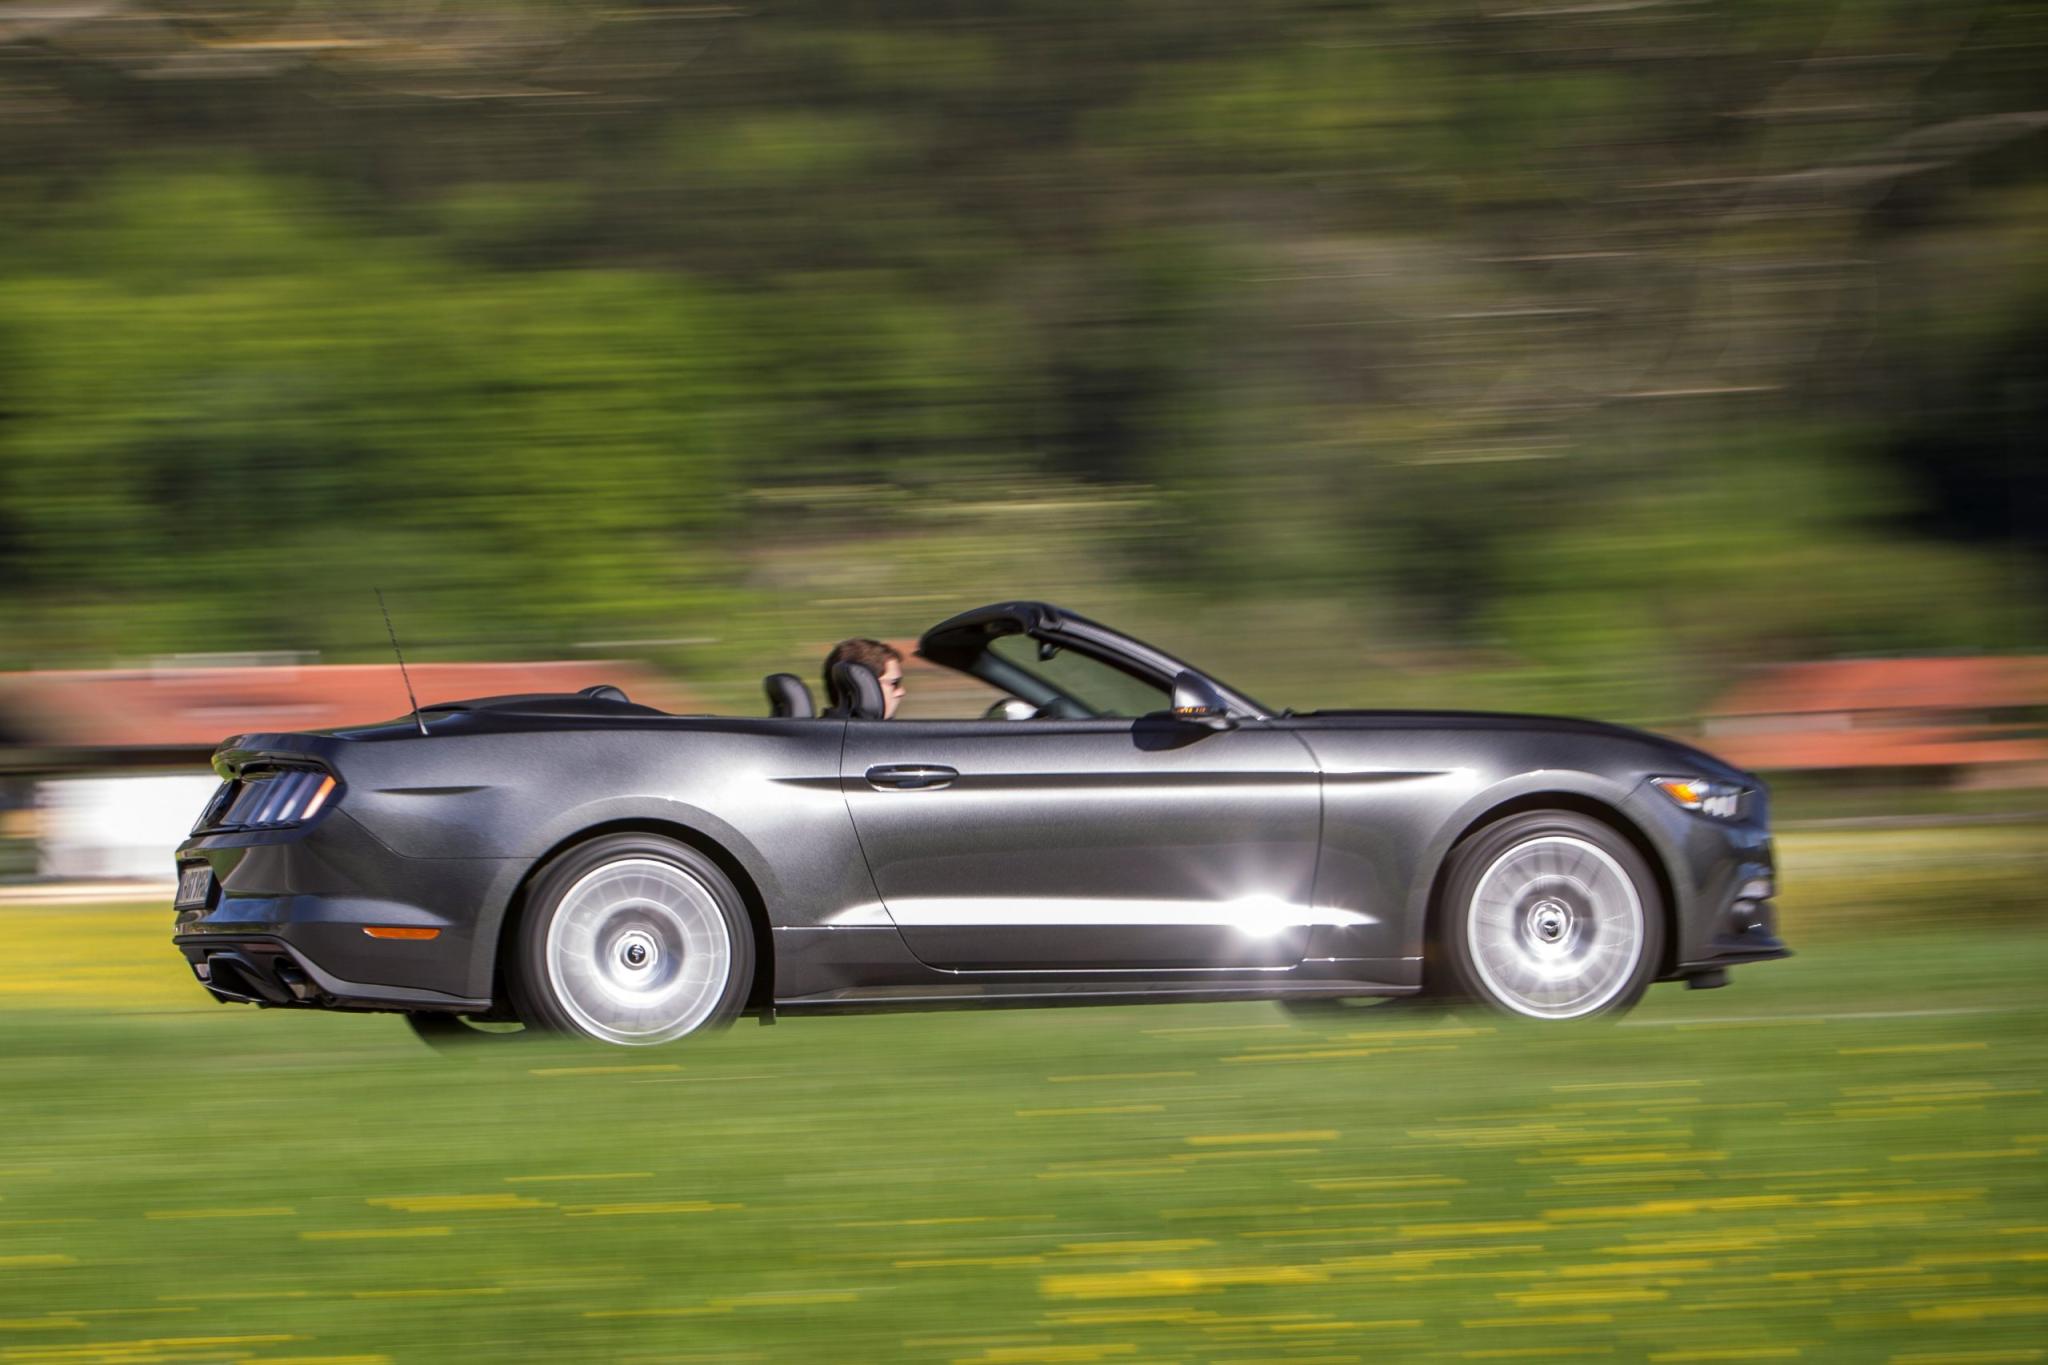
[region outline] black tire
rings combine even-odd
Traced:
[[[695,848],[656,834],[628,833],[597,837],[557,855],[533,880],[507,956],[508,987],[515,1011],[531,1030],[621,1045],[652,1045],[723,1027],[740,1013],[752,988],[755,952],[751,920],[736,887],[715,862]]]
[[[1277,1002],[1286,1013],[1306,1023],[1341,1022],[1356,1018],[1366,1011],[1389,1018],[1409,1017],[1417,1013],[1450,1008],[1458,1002],[1423,994],[1398,996],[1358,996],[1282,999]]]
[[[441,1012],[419,1011],[406,1014],[406,1021],[420,1041],[445,1056],[471,1060],[500,1049],[511,1043],[531,1038],[533,1034],[517,1025],[494,1021],[477,1021],[465,1016]]]
[[[1666,907],[1651,869],[1635,846],[1611,826],[1573,811],[1543,810],[1510,816],[1484,828],[1454,847],[1435,924],[1428,972],[1432,989],[1506,1013],[1552,1021],[1623,1012],[1637,1003],[1659,971],[1665,937]]]

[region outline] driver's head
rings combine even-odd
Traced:
[[[840,642],[829,654],[824,667],[827,695],[831,695],[831,677],[834,668],[843,661],[863,664],[874,672],[880,682],[885,705],[885,718],[893,718],[906,692],[903,680],[903,655],[899,650],[883,642],[866,638],[854,638]]]

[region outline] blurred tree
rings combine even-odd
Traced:
[[[15,643],[131,652],[237,644],[375,646],[369,584],[405,585],[432,613],[418,624],[453,649],[523,641],[558,647],[569,635],[638,623],[650,594],[714,590],[724,578],[708,541],[733,519],[732,449],[720,425],[729,406],[719,302],[671,274],[576,270],[480,279],[417,243],[353,229],[312,187],[239,174],[123,177],[77,205],[6,290],[7,317],[20,344],[0,506],[32,509],[20,556],[28,630]]]
[[[579,639],[829,633],[852,585],[874,631],[907,631],[966,588],[1081,592],[1183,622],[1186,599],[1262,606],[1279,672],[1328,677],[1326,657],[1420,658],[1479,679],[1519,669],[1541,701],[1669,714],[1754,659],[1837,650],[2040,647],[2039,385],[2048,310],[2039,65],[2048,13],[2029,1],[1844,7],[1835,0],[1543,7],[1437,3],[1088,6],[1065,0],[744,9],[684,3],[160,3],[0,10],[0,662],[261,645],[377,650],[368,581],[404,582],[410,633],[465,653],[565,649]]]

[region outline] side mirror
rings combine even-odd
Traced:
[[[1209,680],[1191,671],[1182,671],[1175,678],[1172,694],[1171,711],[1176,720],[1207,725],[1213,728],[1229,728],[1232,724],[1227,701]]]

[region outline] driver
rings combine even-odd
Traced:
[[[907,693],[904,685],[903,654],[891,645],[870,638],[851,638],[838,643],[828,655],[824,668],[827,696],[831,694],[831,680],[833,669],[842,662],[852,662],[864,665],[874,672],[880,683],[885,706],[884,719],[893,718]]]

